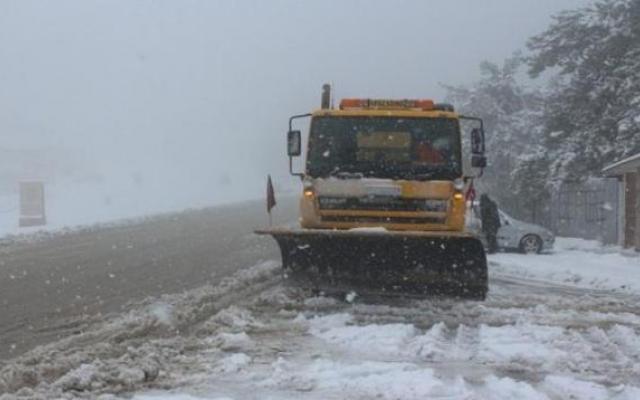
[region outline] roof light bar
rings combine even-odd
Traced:
[[[418,110],[427,111],[434,110],[434,103],[432,100],[424,99],[417,100],[413,99],[404,99],[400,100],[386,99],[368,99],[351,98],[347,99],[342,99],[340,103],[340,110],[351,109],[366,109],[389,110]]]

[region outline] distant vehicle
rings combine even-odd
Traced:
[[[516,219],[510,216],[500,209],[499,211],[501,226],[498,231],[497,237],[498,243],[498,247],[503,250],[514,251],[519,251],[523,253],[531,253],[535,254],[551,250],[555,240],[555,236],[550,230],[538,225],[524,222]],[[472,211],[468,213],[467,224],[467,228],[478,235],[486,246],[486,241],[482,233],[480,217],[479,205],[474,204]]]

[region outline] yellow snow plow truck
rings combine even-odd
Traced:
[[[304,287],[322,290],[351,290],[367,292],[484,299],[488,290],[486,257],[481,241],[465,231],[465,191],[474,177],[463,175],[461,120],[471,120],[476,127],[471,130],[471,167],[480,175],[485,165],[483,124],[481,119],[457,114],[452,105],[425,100],[343,99],[337,109],[330,106],[330,88],[325,84],[320,109],[311,113],[292,116],[289,121],[288,144],[290,172],[302,179],[303,192],[300,201],[300,228],[273,228],[256,231],[274,237],[280,248],[285,277]],[[304,172],[294,172],[292,159],[302,154],[302,134],[293,128],[294,121],[310,117]]]

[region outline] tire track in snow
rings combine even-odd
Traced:
[[[284,398],[318,398],[371,397],[389,385],[389,394],[425,395],[435,390],[459,395],[497,391],[505,384],[555,397],[563,381],[553,378],[558,374],[589,382],[608,393],[608,386],[640,382],[638,349],[640,317],[632,308],[633,298],[594,296],[586,292],[551,291],[545,295],[535,288],[510,284],[498,287],[484,303],[470,301],[356,298],[354,304],[334,297],[311,297],[305,292],[280,285],[278,263],[272,263],[218,285],[193,290],[180,295],[150,299],[134,306],[128,314],[68,341],[37,349],[0,372],[0,385],[44,398],[61,395],[71,398],[94,398],[103,393],[125,394],[141,390],[197,387],[235,398],[257,398],[271,394]],[[438,383],[407,394],[392,382],[417,383],[421,379]],[[437,385],[457,390],[451,393]],[[375,383],[389,379],[386,385]]]

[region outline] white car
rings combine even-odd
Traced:
[[[499,211],[501,226],[498,231],[497,238],[499,249],[508,250],[516,250],[525,253],[538,253],[552,249],[555,239],[554,234],[549,230],[541,226],[517,220],[511,217],[501,210]],[[486,240],[482,232],[480,217],[479,207],[476,203],[473,207],[468,208],[467,217],[467,229],[477,235],[486,244]]]

